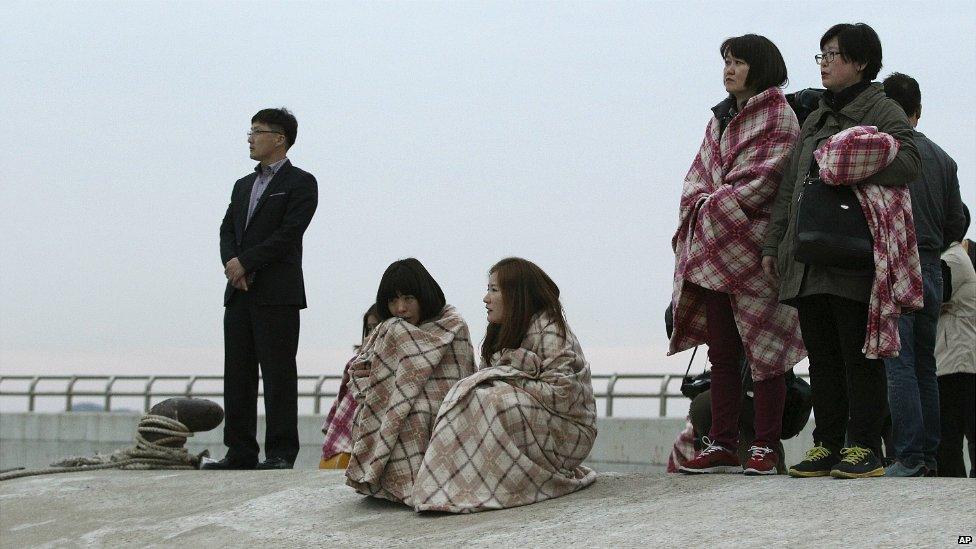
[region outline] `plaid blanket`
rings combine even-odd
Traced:
[[[352,358],[345,366],[342,379],[337,396],[333,403],[322,428],[325,437],[322,449],[322,459],[327,460],[341,453],[350,453],[352,448],[352,426],[357,408],[357,404],[348,387],[350,365],[354,362],[356,357]]]
[[[475,371],[474,355],[467,326],[456,309],[448,304],[439,316],[416,327],[399,318],[391,318],[380,324],[368,337],[360,353],[349,365],[349,388],[359,405],[354,421],[351,456],[346,471],[347,483],[361,493],[408,504],[415,477],[427,448],[437,412],[445,396],[454,384]]]
[[[689,417],[687,418],[685,428],[678,435],[674,443],[668,459],[666,470],[667,473],[679,473],[679,468],[695,457],[696,453],[694,443],[695,439],[694,428]]]
[[[591,383],[589,366],[572,332],[562,335],[546,315],[537,315],[519,349],[507,349],[494,355],[489,366],[458,383],[447,396],[438,415],[436,427],[414,487],[413,502],[418,511],[431,510],[465,513],[519,506],[565,495],[583,488],[596,481],[596,472],[580,464],[588,456],[596,436],[596,406]]]
[[[771,88],[751,98],[721,136],[718,118],[711,119],[698,155],[685,178],[679,211],[679,226],[672,240],[676,263],[673,288],[674,326],[668,355],[705,343],[706,314],[699,286],[729,294],[735,320],[755,381],[780,375],[805,357],[795,309],[779,303],[775,289],[761,269],[761,247],[782,172],[799,134],[798,122],[780,89]]]
[[[868,307],[868,321],[864,345],[862,351],[867,358],[882,358],[898,356],[900,349],[898,321],[901,312],[919,309],[923,306],[922,283],[915,228],[911,206],[910,192],[907,186],[893,187],[857,183],[878,172],[891,163],[899,150],[900,144],[891,135],[881,132],[871,126],[855,126],[829,137],[813,154],[820,167],[819,173],[824,182],[836,185],[851,185],[867,220],[874,243],[875,272]]]

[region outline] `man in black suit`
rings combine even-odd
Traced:
[[[230,203],[220,228],[220,250],[226,278],[224,329],[225,351],[224,382],[225,419],[224,444],[229,448],[224,459],[204,464],[204,469],[291,469],[299,450],[297,426],[297,376],[296,357],[299,335],[299,310],[306,307],[302,267],[302,237],[317,207],[317,183],[314,176],[292,165],[285,155],[297,136],[297,120],[287,109],[262,109],[252,119],[248,139],[251,159],[259,161],[254,172],[238,180],[234,185]],[[258,463],[259,446],[256,440],[258,365],[263,376],[266,422],[265,461]]]

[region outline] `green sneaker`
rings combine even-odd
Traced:
[[[874,454],[871,450],[857,446],[850,446],[840,450],[842,458],[829,473],[833,478],[842,478],[847,479],[858,478],[881,477],[885,475],[885,470],[882,463]]]
[[[807,452],[804,460],[797,464],[790,467],[788,472],[791,477],[800,478],[822,477],[829,476],[833,467],[837,464],[839,457],[836,453],[823,446],[818,444],[812,448]]]

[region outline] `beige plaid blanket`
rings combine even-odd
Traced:
[[[384,321],[369,336],[360,353],[349,366],[349,387],[359,405],[353,425],[351,457],[346,472],[347,484],[364,494],[410,504],[409,498],[416,474],[421,465],[441,402],[454,384],[475,371],[474,355],[467,326],[456,309],[448,304],[439,316],[417,327],[396,317]]]
[[[442,405],[430,444],[414,485],[413,504],[417,511],[431,510],[464,513],[519,506],[565,495],[583,488],[596,481],[596,472],[580,464],[588,455],[596,437],[596,408],[588,364],[574,335],[570,332],[563,336],[544,314],[534,319],[520,348],[496,353],[488,366],[454,386]]]

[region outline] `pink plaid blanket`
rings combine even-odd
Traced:
[[[596,406],[591,383],[589,366],[572,332],[562,335],[546,315],[536,315],[519,349],[506,349],[492,357],[489,365],[454,386],[441,407],[432,438],[414,487],[413,500],[416,509],[466,513],[524,505],[568,494],[592,484],[598,475],[581,463],[588,455],[596,437]]]
[[[779,304],[775,289],[761,270],[761,246],[780,178],[799,134],[797,119],[779,88],[771,88],[751,98],[719,138],[719,121],[712,117],[699,152],[685,179],[679,211],[679,226],[672,240],[676,262],[673,291],[674,327],[668,355],[705,343],[706,314],[698,286],[729,294],[737,327],[755,380],[761,380],[781,374],[806,356],[799,331],[796,309]]]
[[[678,435],[670,452],[666,469],[666,473],[679,473],[679,468],[695,457],[694,438],[695,440],[694,428],[689,417],[688,418],[684,429]]]
[[[347,483],[361,493],[411,505],[410,496],[416,475],[428,446],[435,419],[445,396],[454,384],[475,372],[474,356],[467,326],[456,309],[448,304],[439,316],[417,327],[399,318],[388,319],[374,329],[349,367],[349,387],[359,405],[354,421],[351,456],[346,471]]]
[[[350,453],[352,448],[352,426],[357,408],[357,404],[347,386],[349,382],[349,369],[355,358],[354,356],[345,366],[341,384],[336,398],[333,403],[322,428],[325,437],[322,449],[322,458],[327,460],[341,453]]]
[[[819,174],[824,182],[835,185],[852,185],[868,223],[874,243],[875,272],[869,302],[867,331],[862,351],[868,359],[898,356],[900,349],[898,321],[901,312],[919,309],[923,304],[922,282],[915,229],[911,206],[910,192],[907,186],[893,187],[857,183],[882,170],[894,160],[900,145],[893,137],[872,126],[855,126],[829,137],[815,152],[814,156],[820,167]]]

